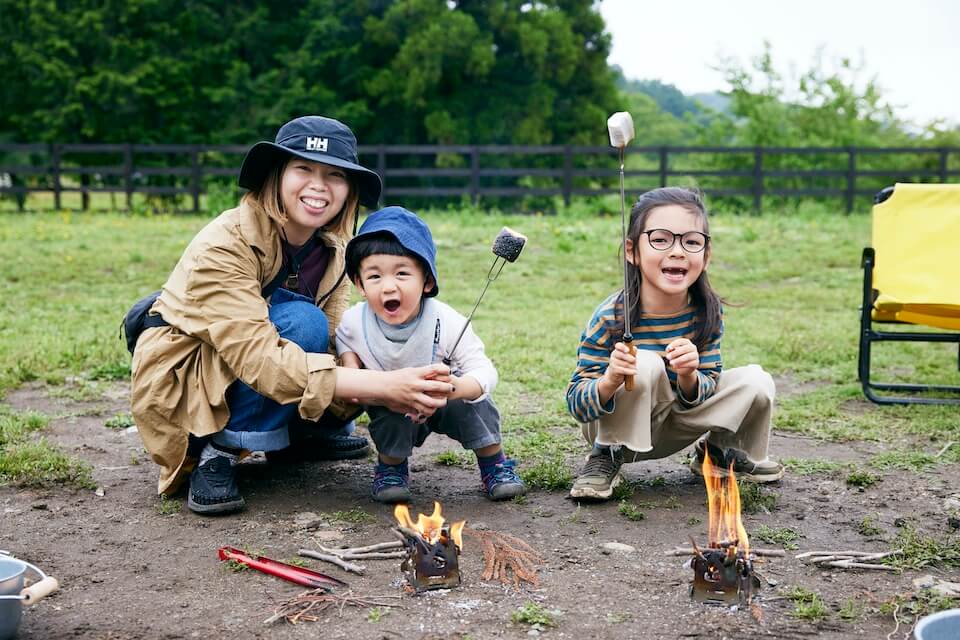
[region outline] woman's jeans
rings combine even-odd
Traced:
[[[283,449],[290,445],[288,423],[298,417],[298,405],[294,403],[283,405],[258,393],[238,379],[227,390],[226,399],[230,412],[230,418],[224,430],[212,437],[213,442],[226,447],[256,451],[271,451]],[[280,288],[271,295],[269,318],[277,328],[280,336],[298,345],[306,352],[326,353],[329,344],[328,321],[323,311],[305,296]],[[326,412],[316,426],[323,428],[325,436],[347,435],[353,431],[353,422],[345,423]]]

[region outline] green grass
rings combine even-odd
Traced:
[[[841,469],[846,465],[841,463],[827,460],[813,459],[789,458],[780,459],[789,473],[800,476],[826,474]]]
[[[132,415],[128,413],[117,414],[106,420],[104,424],[105,427],[118,430],[127,428],[135,425]]]
[[[757,529],[753,535],[763,541],[768,543],[781,545],[786,550],[794,550],[798,549],[797,542],[803,535],[790,527],[772,528],[762,523]]]
[[[558,624],[557,620],[558,612],[549,610],[542,605],[534,602],[527,602],[516,610],[511,615],[511,621],[515,624],[524,624],[532,626],[537,625],[541,627],[556,627]]]
[[[45,487],[57,484],[69,485],[76,488],[93,489],[95,485],[90,465],[61,451],[42,437],[36,439],[35,435],[47,426],[50,418],[37,412],[15,413],[0,406],[0,485],[9,483],[27,487]]]
[[[784,595],[794,603],[794,608],[790,615],[796,618],[810,622],[816,622],[827,618],[829,614],[828,610],[823,600],[819,594],[802,587],[795,587]]]
[[[900,533],[892,544],[892,549],[903,549],[902,553],[884,558],[884,563],[903,569],[919,569],[930,566],[945,568],[960,568],[960,537],[955,535],[942,538],[926,534],[908,525]]]
[[[355,507],[348,510],[337,511],[330,513],[322,513],[321,516],[332,524],[337,523],[360,524],[375,522],[377,518],[359,507]]]
[[[637,506],[632,504],[625,500],[622,500],[618,506],[618,513],[630,521],[640,521],[645,519],[645,513],[638,508]]]
[[[855,469],[850,472],[846,478],[846,482],[848,485],[860,488],[866,488],[874,485],[881,481],[881,477],[878,475],[865,470]]]
[[[872,440],[892,451],[922,450],[933,455],[949,441],[960,441],[960,427],[954,408],[933,406],[881,407],[865,402],[856,379],[858,308],[862,279],[859,254],[870,238],[869,217],[814,208],[744,217],[721,211],[713,217],[714,256],[709,268],[712,284],[725,299],[740,306],[727,305],[723,354],[726,368],[758,362],[781,381],[801,388],[778,399],[775,429],[838,441]],[[443,301],[467,313],[481,289],[492,258],[489,245],[504,224],[525,233],[529,239],[521,259],[506,266],[472,321],[501,375],[495,396],[502,415],[505,451],[521,463],[520,471],[532,486],[553,490],[566,490],[587,449],[562,400],[583,326],[597,304],[620,285],[619,217],[563,212],[555,216],[521,216],[465,210],[422,212],[435,233]],[[104,384],[128,377],[130,357],[118,335],[119,322],[131,303],[161,285],[192,236],[210,220],[209,216],[52,213],[20,214],[0,213],[0,246],[4,246],[0,282],[0,394],[31,380],[69,386],[63,392],[87,396],[100,393]],[[875,346],[876,378],[960,385],[955,347],[943,344],[885,343]],[[960,462],[960,446],[952,446],[932,463]],[[928,468],[918,457],[909,471]],[[803,472],[819,473],[808,463]],[[882,458],[875,464],[898,464]]]

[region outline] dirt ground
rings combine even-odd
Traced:
[[[892,573],[824,570],[802,564],[793,554],[816,549],[886,550],[897,532],[894,522],[903,517],[940,536],[948,532],[946,501],[958,492],[959,465],[941,466],[928,475],[886,473],[881,482],[861,492],[847,486],[842,473],[787,477],[774,490],[779,500],[772,512],[744,516],[750,535],[761,525],[800,531],[799,549],[757,565],[768,582],[757,597],[763,620],[759,624],[748,611],[696,604],[689,596],[691,570],[665,552],[693,537],[706,542],[705,488],[676,458],[624,467],[631,480],[666,480],[641,484],[631,499],[646,516],[634,522],[619,514],[617,502],[579,506],[559,492],[532,491],[525,503],[490,504],[479,492],[477,470],[437,464],[433,455],[458,445],[437,435],[412,459],[414,511],[429,511],[434,499],[441,501],[448,519],[467,519],[468,526],[503,531],[525,539],[545,556],[539,587],[518,591],[480,580],[482,556],[468,537],[461,561],[464,583],[458,589],[401,597],[393,610],[348,609],[317,622],[263,624],[278,604],[302,591],[300,587],[252,571],[232,572],[217,559],[217,548],[227,545],[250,549],[279,560],[295,559],[298,549],[317,544],[355,546],[391,540],[392,510],[368,498],[373,464],[368,460],[287,465],[243,464],[238,478],[249,508],[239,515],[203,519],[185,509],[165,515],[155,494],[157,469],[146,456],[136,432],[105,428],[105,419],[127,411],[127,389],[121,383],[94,401],[78,402],[52,396],[41,386],[28,386],[8,394],[5,402],[17,410],[34,409],[57,417],[44,434],[67,451],[91,463],[100,491],[0,489],[0,547],[43,568],[61,581],[61,591],[24,612],[19,638],[171,639],[176,638],[516,638],[543,635],[550,638],[883,638],[894,628],[891,618],[868,613],[851,622],[839,618],[835,610],[849,599],[868,607],[910,589],[919,572]],[[368,561],[365,576],[350,575],[331,565],[311,560],[307,566],[347,581],[356,595],[400,595],[398,560]],[[771,451],[779,457],[863,460],[877,450],[873,445],[828,443],[775,434]],[[819,593],[833,610],[828,621],[812,623],[790,616],[795,605],[781,594],[797,585]],[[530,601],[556,613],[557,627],[538,629],[511,620],[511,614]],[[358,508],[373,516],[363,523],[341,522],[328,514]],[[857,532],[858,524],[867,516],[875,518],[883,533],[869,539]],[[635,551],[609,551],[602,546],[613,541],[630,545]],[[936,577],[958,579],[944,571],[931,570]],[[774,547],[754,538],[754,547]]]

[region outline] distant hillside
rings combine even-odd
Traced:
[[[687,112],[695,117],[704,115],[705,108],[720,112],[728,112],[729,98],[717,92],[707,93],[699,93],[688,96],[671,84],[652,79],[647,80],[627,79],[618,66],[613,66],[617,88],[627,93],[641,93],[653,99],[662,110],[681,120]]]

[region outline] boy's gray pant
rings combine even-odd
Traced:
[[[431,432],[442,433],[461,443],[465,449],[479,449],[500,442],[500,413],[490,397],[480,401],[468,403],[462,400],[450,400],[423,424],[415,424],[403,415],[380,406],[368,406],[367,411],[370,418],[369,431],[379,453],[385,456],[396,458],[406,458],[410,456],[414,448],[422,445]]]
[[[624,446],[624,462],[663,458],[683,449],[707,433],[709,442],[719,447],[741,449],[752,461],[759,462],[767,459],[775,392],[775,385],[771,376],[758,365],[750,365],[721,371],[715,394],[696,407],[684,408],[678,401],[667,376],[664,362],[660,355],[638,350],[636,384],[632,391],[625,391],[622,386],[616,393],[614,412],[582,425],[583,436],[591,444]],[[642,453],[637,453],[640,429],[650,429],[653,450]]]

